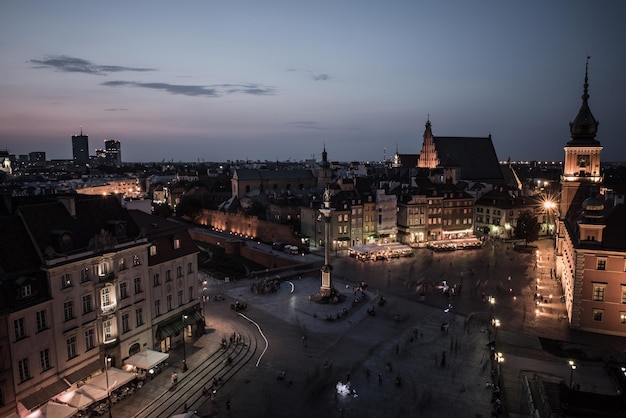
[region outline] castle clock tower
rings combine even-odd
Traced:
[[[588,91],[588,56],[586,64],[584,84],[584,91],[582,97],[582,104],[574,121],[570,123],[571,140],[564,146],[565,158],[563,173],[561,179],[562,190],[560,204],[560,216],[566,218],[574,218],[582,209],[582,202],[589,197],[592,187],[601,183],[602,179],[600,171],[600,155],[603,148],[599,141],[595,139],[599,123],[594,117],[588,105],[589,96]]]

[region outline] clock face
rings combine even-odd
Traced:
[[[585,167],[589,165],[590,158],[589,155],[578,155],[578,166],[583,167]]]

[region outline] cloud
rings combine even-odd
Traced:
[[[330,75],[326,74],[314,74],[312,77],[313,80],[318,81],[325,81],[330,79],[331,78]]]
[[[296,121],[292,122],[289,122],[289,125],[291,125],[304,129],[316,129],[320,130],[325,129],[327,129],[321,126],[320,126],[318,122],[312,121]]]
[[[35,64],[35,68],[52,68],[58,71],[65,72],[74,72],[97,75],[104,75],[115,72],[125,72],[129,71],[134,72],[144,72],[155,71],[154,69],[146,68],[140,68],[120,66],[110,65],[97,65],[87,60],[78,58],[71,57],[64,55],[50,55],[40,60],[33,59],[28,62]]]
[[[116,81],[108,81],[100,84],[104,86],[115,87],[135,87],[152,89],[165,91],[172,94],[183,95],[195,97],[219,97],[228,94],[233,94],[240,93],[254,95],[275,95],[275,88],[267,86],[260,86],[256,84],[221,84],[205,86],[197,85],[180,85],[165,83],[148,83],[118,80]]]

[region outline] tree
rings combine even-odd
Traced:
[[[517,221],[517,225],[514,230],[515,238],[525,240],[526,246],[530,242],[536,241],[538,238],[540,227],[537,216],[530,211],[522,211]]]

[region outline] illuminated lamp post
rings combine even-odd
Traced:
[[[186,323],[187,315],[182,315],[182,321],[183,327],[182,331],[183,349],[183,372],[187,372],[186,356],[185,339]]]
[[[569,361],[570,369],[570,391],[573,387],[573,373],[577,366],[576,365],[573,360],[571,360]]]
[[[111,357],[110,357],[105,353],[104,363],[105,367],[105,376],[107,395],[108,410],[109,414],[109,418],[112,418],[112,414],[111,409],[112,405],[111,400],[108,376],[108,370],[110,366],[111,362]]]

